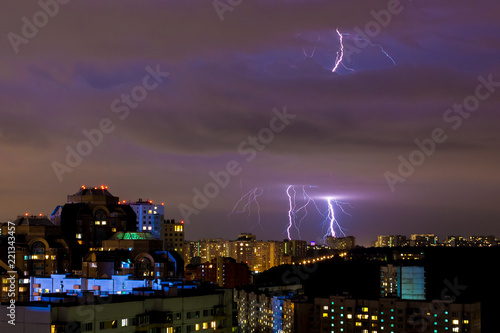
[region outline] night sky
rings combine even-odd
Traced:
[[[2,118],[0,124],[0,221],[14,220],[18,214],[48,214],[82,186],[109,185],[109,191],[123,200],[151,199],[166,206],[166,218],[187,219],[186,240],[213,237],[233,239],[241,232],[254,232],[259,239],[286,239],[289,203],[286,190],[296,191],[295,211],[314,198],[318,209],[312,203],[296,213],[297,228],[291,228],[292,237],[319,241],[328,229],[321,224],[328,211],[327,197],[344,202],[345,214],[335,205],[336,218],[346,234],[355,236],[366,246],[380,234],[436,233],[441,237],[453,234],[500,234],[500,131],[500,39],[500,3],[496,1],[347,1],[343,0],[313,1],[274,0],[270,1],[74,0],[48,8],[52,15],[38,14],[42,9],[36,1],[2,0],[0,27],[0,101]],[[224,171],[229,165],[234,173],[224,188],[208,186],[213,191],[206,207],[193,205],[194,189],[202,191],[213,180],[208,173]],[[234,208],[241,196],[254,189],[257,201],[246,206],[248,195]],[[86,154],[67,163],[68,147]],[[411,157],[417,166],[410,172],[399,164]],[[344,44],[343,62],[332,72],[341,55],[340,35]],[[426,143],[427,155],[419,151],[415,139]],[[182,215],[179,205],[193,208],[191,216]],[[83,130],[94,134],[94,144],[89,144]],[[454,103],[474,111],[453,111]],[[102,136],[93,130],[101,127]]]

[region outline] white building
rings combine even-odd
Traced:
[[[164,218],[164,203],[159,204],[161,205],[156,204],[151,200],[144,201],[140,198],[138,201],[129,204],[137,215],[137,231],[142,232],[146,231],[152,234],[156,239],[162,239],[161,232],[162,225]]]

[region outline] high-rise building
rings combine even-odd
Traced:
[[[496,236],[491,235],[489,236],[470,236],[469,239],[469,246],[478,247],[483,247],[496,246],[498,243],[495,237]]]
[[[218,285],[221,287],[230,288],[242,287],[251,284],[251,278],[249,266],[243,263],[238,263],[232,258],[219,257],[209,262],[204,263],[197,267],[197,278],[203,281],[208,281]]]
[[[184,242],[185,228],[184,221],[176,222],[173,218],[168,220],[164,220],[162,227],[161,233],[163,241],[163,249],[165,250],[174,251],[178,252],[181,257],[184,258]]]
[[[255,239],[256,240],[255,235],[245,233],[239,235],[237,240],[229,242],[229,256],[233,258],[238,262],[242,262],[248,264],[251,270],[253,266]]]
[[[382,235],[378,236],[377,241],[375,246],[378,247],[396,247],[405,246],[407,242],[406,236],[402,235]]]
[[[284,254],[293,257],[302,258],[306,256],[307,248],[307,242],[303,240],[290,240],[286,239],[283,241],[284,245]]]
[[[438,240],[438,236],[437,236],[433,234],[412,234],[410,237],[410,246],[417,246],[415,247],[424,246],[436,246],[439,244]]]
[[[261,272],[280,265],[294,262],[306,256],[307,246],[306,241],[297,240],[273,241],[257,241],[255,235],[244,233],[238,236],[237,240],[230,241],[226,241],[222,239],[201,239],[195,242],[191,241],[185,243],[185,263],[198,265],[204,262],[210,262],[213,258],[230,257],[234,259],[239,263],[244,263],[248,265],[251,271],[257,272]]]
[[[164,218],[164,203],[161,203],[161,205],[156,204],[151,200],[144,201],[140,198],[139,200],[129,204],[137,215],[137,231],[142,232],[148,232],[152,234],[156,239],[162,239],[161,231]]]
[[[355,299],[344,296],[332,296],[328,299],[316,298],[315,302],[314,320],[317,329],[312,332],[322,332],[322,327],[335,332],[406,332],[410,333],[427,332],[445,333],[450,332],[464,332],[477,333],[481,332],[481,306],[480,302],[467,304],[455,303],[450,300],[417,301],[413,300],[403,300],[395,298],[382,298],[378,300],[371,300]]]
[[[348,295],[324,297],[303,298],[290,291],[283,293],[276,291],[249,291],[236,289],[234,294],[238,315],[238,327],[240,332],[281,332],[285,333],[300,332],[331,332],[335,333],[350,332],[370,333],[393,332],[405,332],[409,333],[430,332],[438,333],[457,332],[480,333],[481,329],[482,308],[480,302],[470,303],[462,303],[456,302],[451,299],[444,299],[428,301],[416,300],[405,300],[397,298],[364,299],[354,298]]]
[[[335,250],[348,250],[353,249],[356,245],[356,241],[355,237],[351,236],[341,237],[337,237],[327,236],[326,240],[327,244],[328,247]]]
[[[395,266],[390,264],[386,266],[382,266],[380,272],[380,285],[381,297],[397,297],[406,300],[426,300],[425,277],[425,272],[424,267],[414,266]]]
[[[132,208],[128,205],[120,204],[119,198],[114,196],[107,190],[107,186],[93,187],[89,188],[82,186],[79,191],[72,195],[68,195],[67,202],[63,207],[60,213],[60,222],[62,231],[67,239],[72,252],[72,268],[78,270],[81,266],[81,260],[86,253],[92,248],[101,248],[103,240],[107,240],[115,233],[119,231],[136,231],[136,215]]]

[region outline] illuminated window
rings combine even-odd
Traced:
[[[128,326],[128,318],[124,318],[126,319],[122,319],[122,325],[121,326],[123,327]]]
[[[368,312],[368,307],[362,307],[362,312]]]
[[[95,225],[100,225],[100,221],[95,221]]]
[[[328,315],[327,313],[323,313],[323,316],[324,318],[329,316]]]
[[[112,232],[116,232],[116,228],[112,228],[111,230]]]
[[[376,320],[379,318],[375,315],[372,315],[371,319],[375,321]]]
[[[102,225],[106,225],[108,223],[106,221],[102,221],[101,223]]]
[[[152,210],[148,210],[148,214],[152,214]]]
[[[469,320],[463,320],[464,325],[465,324],[469,324]]]
[[[82,234],[76,234],[76,238],[79,239],[83,238],[82,237]]]
[[[195,331],[198,331],[200,329],[200,325],[199,324],[195,324]]]
[[[152,230],[152,227],[150,226],[148,226],[148,230]]]
[[[208,329],[208,323],[206,322],[205,321],[202,325],[203,329]]]
[[[362,323],[360,322],[356,322],[355,325],[358,326],[362,326]]]
[[[458,325],[459,324],[459,320],[454,320],[451,322],[455,325]]]
[[[142,229],[145,230],[148,228],[145,226],[144,225]]]
[[[347,318],[349,319],[352,319],[352,314],[347,314]],[[343,316],[342,314],[341,316]]]
[[[324,306],[323,308],[324,310],[328,310],[328,306]]]

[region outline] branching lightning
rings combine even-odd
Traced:
[[[338,235],[335,231],[336,227],[340,233],[345,236],[344,230],[339,224],[335,217],[335,212],[334,205],[340,209],[345,215],[351,216],[344,208],[346,205],[352,208],[352,206],[348,203],[336,200],[337,199],[330,197],[326,198],[328,205],[328,210],[327,217],[325,221],[323,221],[327,223],[328,229],[327,233],[323,236],[325,240],[327,236],[338,237]]]
[[[344,49],[343,38],[344,34],[340,33],[339,29],[337,27],[336,31],[339,37],[340,49],[337,53],[337,57],[336,58],[334,67],[331,72],[335,72],[339,66],[340,65],[342,64],[343,67],[349,70],[354,71],[353,69],[347,67],[342,63],[344,56]]]
[[[315,43],[314,47],[310,55],[311,56],[308,56],[304,48],[305,47],[302,47],[302,51],[303,51],[305,57],[308,58],[313,58],[316,50],[316,43],[318,43],[320,41],[321,37],[319,33],[316,35],[318,35],[316,40]]]
[[[341,33],[337,27],[336,31],[339,38],[340,49],[337,54],[334,67],[331,72],[336,72],[339,66],[342,65],[346,69],[350,71],[354,71],[354,69],[348,67],[343,63],[345,50],[344,45],[344,36],[352,36],[348,33]],[[370,46],[379,48],[380,50],[393,64],[395,66],[397,65],[395,61],[381,45],[373,43],[370,41],[360,37],[355,38],[351,38],[354,40],[363,41],[369,44]]]
[[[367,42],[370,46],[374,47],[378,47],[383,54],[388,58],[390,59],[390,60],[393,64],[395,66],[397,65],[395,61],[384,49],[380,44],[375,44],[368,40],[361,38],[355,38],[355,40],[363,41]],[[344,35],[349,36],[350,36],[348,33],[344,33]]]
[[[302,199],[297,199],[297,190],[295,185],[289,185],[286,190],[286,194],[288,198],[288,224],[286,231],[288,239],[292,240],[291,231],[292,227],[295,228],[300,240],[300,229],[302,222],[309,214],[308,207],[312,204],[314,208],[323,219],[321,223],[322,226],[327,229],[324,239],[328,236],[336,237],[340,234],[345,236],[344,229],[339,224],[335,216],[335,207],[338,207],[342,213],[351,216],[344,208],[344,206],[352,207],[349,203],[343,202],[331,197],[325,198],[327,203],[327,211],[321,210],[316,201],[312,196],[308,194],[306,188],[312,188],[316,186],[301,186],[302,191]],[[298,200],[303,202],[301,206],[296,205]]]
[[[242,196],[237,202],[234,206],[232,210],[228,215],[230,216],[234,214],[240,214],[247,213],[246,217],[248,222],[250,222],[250,217],[252,213],[252,204],[256,206],[257,224],[259,226],[261,226],[260,205],[257,198],[263,194],[263,188],[257,187],[242,195]],[[242,207],[239,210],[238,207]]]
[[[294,211],[295,207],[295,190],[292,184],[287,187],[286,193],[288,197],[289,201],[289,210],[288,212],[289,224],[287,228],[287,233],[288,239],[292,240],[291,239],[290,230],[293,225],[295,225],[294,220],[295,222],[295,215]],[[294,193],[293,200],[290,193],[290,189],[293,189]]]
[[[335,207],[338,207],[342,213],[351,216],[344,208],[346,205],[352,208],[348,203],[339,201],[332,197],[325,198],[327,202],[327,211],[325,212],[320,209],[315,199],[308,194],[305,186],[301,186],[302,190],[302,201],[304,202],[301,206],[297,207],[297,191],[294,185],[289,185],[286,190],[289,204],[288,217],[288,225],[286,231],[288,239],[291,239],[291,230],[293,226],[296,229],[300,240],[300,227],[302,222],[309,213],[308,210],[308,206],[312,204],[318,213],[323,219],[321,225],[327,228],[327,232],[324,236],[324,240],[328,236],[337,237],[339,233],[345,236],[344,229],[339,224],[335,216]],[[301,213],[302,216],[299,220],[298,218]],[[315,186],[308,186],[310,188]]]

